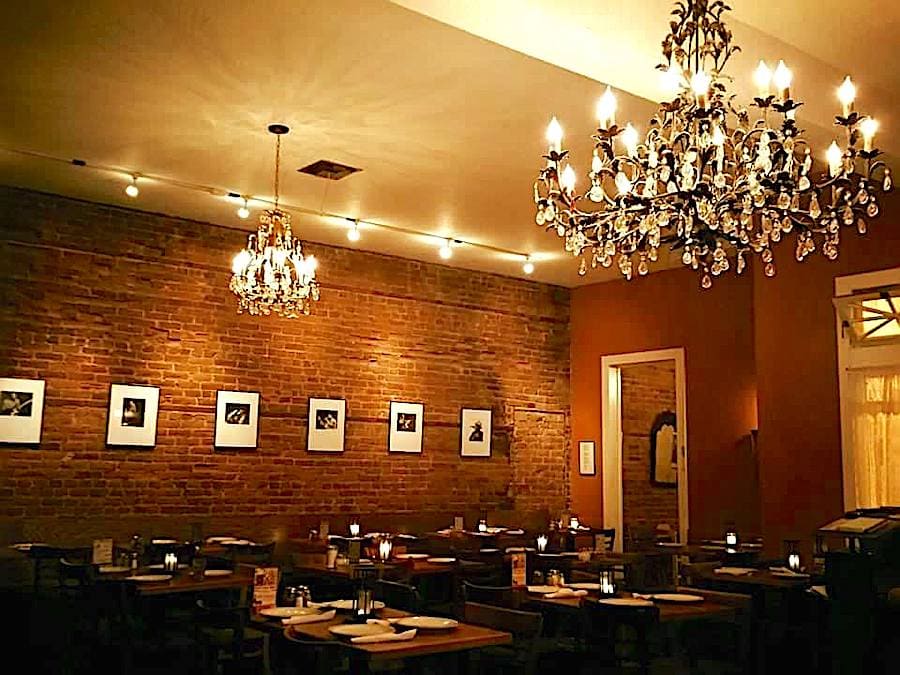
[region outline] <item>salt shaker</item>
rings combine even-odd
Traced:
[[[293,586],[286,586],[284,589],[284,605],[289,606],[299,605],[298,589]]]
[[[295,603],[297,607],[301,607],[305,608],[309,606],[311,601],[311,595],[309,587],[305,586],[298,586],[296,590],[297,594]]]

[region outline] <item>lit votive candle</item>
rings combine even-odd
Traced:
[[[542,534],[536,538],[537,548],[538,552],[545,552],[548,541],[547,536]]]
[[[732,547],[736,547],[738,543],[738,537],[737,532],[733,530],[728,530],[725,535],[725,542],[726,546]]]
[[[358,537],[360,532],[360,524],[357,522],[351,522],[349,525],[349,532],[352,537]]]
[[[383,540],[379,542],[379,559],[382,561],[387,561],[390,559],[392,548],[392,542],[389,540]]]
[[[800,562],[800,554],[795,552],[788,555],[788,568],[793,571],[800,571],[801,567]]]

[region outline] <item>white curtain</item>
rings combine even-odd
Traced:
[[[863,508],[890,505],[900,505],[900,368],[895,367],[888,371],[850,371],[849,376],[851,393],[850,408],[853,470],[857,507]]]

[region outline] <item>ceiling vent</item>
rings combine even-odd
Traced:
[[[317,161],[299,169],[298,172],[330,180],[339,180],[359,171],[361,171],[361,169],[324,159]]]

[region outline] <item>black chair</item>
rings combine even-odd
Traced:
[[[283,666],[280,670],[299,675],[328,675],[349,672],[349,666],[345,646],[336,641],[306,640],[297,635],[288,627],[283,633],[285,639],[284,650]]]
[[[651,661],[650,634],[659,623],[659,609],[655,606],[616,606],[592,602],[586,603],[585,650],[584,660],[593,666],[621,668],[632,667],[643,673],[648,673]]]
[[[479,662],[482,672],[491,673],[512,673],[530,675],[537,672],[540,638],[543,627],[543,616],[538,613],[527,612],[475,602],[466,602],[464,606],[464,622],[471,624],[508,632],[513,634],[513,644],[505,646],[482,649],[475,657]]]
[[[276,542],[271,542],[267,544],[252,544],[229,547],[229,558],[235,564],[270,566],[273,562],[274,551]]]
[[[479,585],[464,581],[462,586],[463,590],[463,599],[466,604],[475,603],[511,609],[517,609],[521,606],[523,599],[521,591],[511,586],[491,586]]]
[[[270,673],[269,633],[248,627],[249,621],[249,607],[240,600],[235,599],[233,594],[226,594],[224,601],[217,602],[211,599],[197,599],[197,615],[196,622],[198,641],[203,648],[204,660],[207,672],[217,673],[220,666],[228,662],[242,667],[248,660],[256,660],[260,662],[260,669],[266,675]]]
[[[614,547],[616,532],[616,528],[608,528],[604,529],[594,529],[594,547],[596,551],[605,552],[609,552],[613,551]]]
[[[378,580],[375,585],[375,598],[385,603],[387,607],[404,611],[416,614],[420,612],[422,605],[422,599],[416,587],[411,585],[393,581]]]

